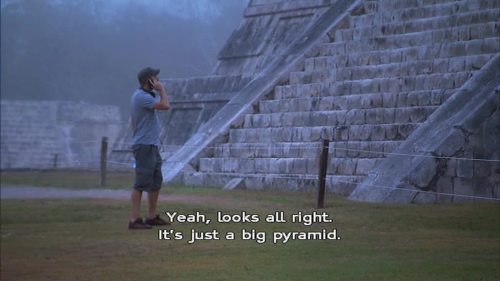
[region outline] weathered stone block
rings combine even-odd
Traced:
[[[408,179],[413,185],[426,190],[430,188],[429,184],[436,174],[436,167],[437,169],[436,161],[432,158],[424,157],[420,157],[423,158],[417,168],[413,169],[408,177]]]
[[[348,124],[356,124],[358,125],[366,123],[365,114],[366,111],[364,110],[352,109],[347,112],[347,116],[346,116]]]
[[[307,174],[317,175],[319,172],[319,160],[315,158],[307,158],[306,160],[307,170]],[[331,166],[331,164],[328,165]]]
[[[270,171],[270,161],[267,160],[269,159],[263,158],[256,158],[255,161],[255,173],[269,173]]]
[[[199,163],[200,171],[204,172],[205,171],[213,171],[214,169],[214,165],[212,159],[208,158],[202,158]]]
[[[411,112],[409,108],[400,108],[396,110],[395,115],[395,122],[398,123],[405,123],[409,122]]]
[[[427,117],[430,113],[430,112],[431,111],[426,108],[421,107],[417,107],[417,108],[412,109],[410,115],[410,122],[415,123],[419,123],[424,122]]]
[[[308,71],[313,71],[315,67],[315,64],[314,59],[316,58],[309,58],[305,60],[305,69],[303,70]]]
[[[244,159],[240,159],[240,167],[238,171],[238,172],[243,173],[253,173],[255,170],[255,159],[245,158]]]
[[[446,168],[445,175],[449,177],[456,177],[457,175],[457,171],[456,173],[457,167],[457,160],[455,159],[448,159],[446,163]]]
[[[353,175],[355,170],[356,166],[355,160],[346,158],[343,158],[338,165],[337,170],[338,173],[342,175]]]
[[[398,126],[398,136],[403,139],[406,139],[415,129],[418,125],[414,124],[403,124]]]
[[[443,102],[444,98],[444,94],[443,91],[437,90],[431,92],[431,97],[430,104],[433,105],[439,105]]]
[[[378,119],[379,117],[377,114],[377,110],[375,109],[369,110],[371,109],[366,110],[364,109],[360,111],[362,111],[366,117],[364,122],[360,123],[361,124],[375,124],[380,123]]]
[[[465,142],[465,138],[463,134],[460,130],[456,129],[446,141],[447,146],[442,146],[438,148],[435,152],[439,155],[446,156],[451,156],[455,154],[464,144]]]
[[[453,196],[453,179],[449,177],[440,176],[436,184],[436,191],[438,198],[438,202],[452,202]]]
[[[500,199],[500,180],[493,180],[493,198],[495,198]]]
[[[429,204],[438,202],[439,199],[437,194],[430,192],[418,192],[414,198],[412,202],[412,203],[421,204]]]
[[[357,140],[368,140],[371,134],[370,130],[366,129],[365,126],[355,126],[357,127],[352,127],[349,131],[349,137],[348,139],[352,141]]]
[[[398,128],[395,126],[388,126],[385,131],[385,139],[388,140],[396,140],[398,137]]]
[[[448,68],[448,72],[458,72],[465,71],[466,67],[466,65],[465,58],[461,57],[457,57],[459,58],[451,58],[449,61]]]
[[[409,93],[406,98],[406,104],[400,106],[418,106],[418,104],[419,92],[411,92],[413,93]]]
[[[431,93],[429,91],[426,91],[418,93],[418,104],[421,106],[426,106],[431,105]]]
[[[369,108],[364,106],[365,103],[369,102],[369,96],[361,95],[352,95],[350,96],[346,96],[346,107],[349,109],[367,108]]]
[[[373,141],[380,141],[385,140],[385,126],[374,126],[373,128],[372,126],[371,139]]]
[[[271,129],[271,134],[270,138],[265,137],[273,142],[290,142],[292,139],[292,133],[294,133],[294,131],[289,129],[290,128],[275,128]]]
[[[484,178],[492,176],[494,168],[494,165],[489,163],[485,161],[481,161],[477,160],[479,161],[474,161],[473,166],[473,177],[476,178]],[[475,158],[479,158],[481,157],[477,157]],[[481,158],[484,159],[486,158]]]
[[[335,158],[340,158],[347,157],[347,142],[346,142],[337,141],[333,142],[333,149],[331,150]]]
[[[393,93],[384,93],[382,96],[383,103],[382,101],[383,107],[390,108],[396,107],[397,103],[397,95]],[[381,90],[381,92],[384,92],[382,89]]]
[[[457,175],[458,177],[468,179],[472,179],[473,177],[473,162],[470,160],[458,160],[457,163],[457,170],[456,168]]]
[[[255,142],[260,143],[264,143],[268,142],[272,139],[273,135],[273,129],[275,128],[256,128],[258,129],[248,130],[246,133],[242,142],[249,142],[253,143]]]
[[[494,192],[494,187],[491,181],[487,179],[481,178],[474,178],[473,181],[474,196],[481,197],[489,198],[493,198]]]
[[[474,194],[473,181],[469,179],[465,179],[456,177],[458,178],[453,178],[454,184],[454,193],[460,195],[473,196]]]
[[[372,170],[375,168],[376,163],[375,159],[357,159],[355,175],[366,175]]]
[[[358,142],[350,142],[349,141],[348,148],[353,150],[349,151],[352,153],[353,157],[368,158],[370,148],[369,147],[369,143],[361,141],[356,141]]]
[[[197,172],[193,173],[185,173],[183,177],[183,181],[185,185],[190,186],[201,186],[205,185],[204,176],[203,178],[203,173],[200,173]]]
[[[282,126],[284,127],[293,126],[294,116],[293,112],[292,114],[286,113],[288,114],[282,113],[275,113],[271,115],[268,115],[267,119],[269,120],[267,122],[273,127],[280,127]],[[268,126],[261,126],[264,127],[270,127]]]

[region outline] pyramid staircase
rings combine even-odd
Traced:
[[[390,153],[395,149],[444,102],[500,50],[500,4],[496,1],[405,0],[397,1],[375,1],[364,1],[362,7],[351,14],[349,23],[328,33],[328,37],[318,43],[309,51],[300,71],[290,72],[288,82],[278,86],[255,107],[254,112],[245,115],[243,125],[229,129],[226,142],[215,144],[205,150],[207,154],[199,160],[197,171],[184,174],[184,183],[223,186],[229,182],[247,188],[309,189],[317,186],[319,143],[322,138],[331,139],[327,183],[329,191],[346,196]]]

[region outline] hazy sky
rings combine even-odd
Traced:
[[[139,69],[147,65],[162,68],[162,78],[190,77],[210,75],[218,54],[233,30],[237,28],[243,19],[243,12],[249,0],[1,0],[1,99],[81,100],[94,103],[115,104],[127,108],[128,100],[121,100],[137,87],[136,74]]]

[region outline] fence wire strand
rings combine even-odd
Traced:
[[[271,144],[259,143],[248,143],[246,144],[236,143],[225,144],[205,147],[205,149],[218,149],[223,151],[232,149],[241,150],[262,149],[264,148],[270,151],[277,148],[281,149],[285,152],[294,149],[310,149],[318,152],[313,160],[319,155],[320,143],[275,143]],[[253,174],[229,172],[208,172],[209,174],[238,178],[266,178],[292,180],[318,180],[320,176],[306,173],[300,174],[283,174],[279,173],[269,174]],[[437,156],[421,154],[410,154],[378,151],[350,148],[341,148],[331,144],[330,147],[333,155],[334,150],[341,151],[369,153],[400,156],[411,157],[420,157],[466,161],[500,162],[500,160],[458,157],[453,157]],[[400,187],[396,188],[388,186],[373,184],[366,184],[375,188],[395,190],[402,190],[415,193],[421,193],[435,195],[485,200],[500,201],[500,198],[479,196],[431,191],[422,190]],[[343,177],[365,177],[362,175],[337,175],[327,174],[326,178],[332,183],[340,183],[357,185],[362,182],[350,181],[341,178]],[[111,160],[107,159],[106,164],[125,166],[131,169],[135,167],[133,162],[129,163]],[[81,165],[85,163],[98,163],[101,161],[83,160],[69,161],[69,162]],[[178,149],[182,147],[191,147],[184,145],[161,145],[162,148],[173,148]],[[120,147],[131,145],[131,143],[122,142],[114,145]],[[78,143],[100,143],[100,141],[92,141],[74,141]],[[260,157],[239,157],[249,159],[259,159]],[[219,157],[224,160],[227,157]],[[281,157],[282,159],[291,157]],[[195,174],[204,172],[194,172]]]
[[[285,151],[295,149],[318,149],[320,148],[319,144],[302,144],[304,143],[295,144],[292,142],[274,143],[270,144],[266,143],[249,143],[245,144],[237,143],[227,143],[217,146],[206,146],[204,150],[236,150],[267,149],[272,151],[276,147]],[[381,154],[382,158],[389,155],[411,157],[418,157],[453,160],[466,161],[496,162],[500,162],[500,159],[469,158],[465,157],[439,156],[424,154],[414,154],[391,152],[367,150],[363,149],[347,148],[338,147],[334,144],[329,149],[333,151],[339,151],[356,152],[377,154]],[[172,149],[171,151],[179,149],[183,147],[190,148],[196,148],[200,146],[191,145],[160,145],[161,148],[168,151]],[[132,143],[123,142],[121,143],[115,144],[115,147],[132,147]],[[73,141],[77,143],[100,143],[100,141]],[[282,147],[278,146],[271,146],[274,144],[283,145]],[[348,142],[343,142],[342,144],[348,145]]]

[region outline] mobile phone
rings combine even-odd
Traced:
[[[148,81],[150,85],[151,88],[154,88],[154,83],[152,79],[149,79]]]

